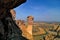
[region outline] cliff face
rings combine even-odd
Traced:
[[[26,1],[27,0],[0,0],[0,9],[1,7],[0,12],[0,39],[3,40],[28,40],[22,36],[22,32],[21,31],[16,24],[12,18],[12,16],[10,12],[10,9],[16,8],[18,6]]]
[[[0,0],[0,7],[9,8],[9,9],[14,8],[15,8],[25,2],[27,1],[25,0]]]
[[[0,0],[0,18],[2,18],[6,16],[6,15],[10,13],[6,13],[9,11],[11,11],[9,10],[17,7],[23,3],[27,1],[25,0]]]

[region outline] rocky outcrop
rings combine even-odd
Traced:
[[[12,18],[10,11],[10,9],[16,8],[18,6],[26,1],[27,0],[0,0],[0,9],[1,7],[0,12],[0,40],[28,40],[26,38],[22,36],[22,32],[18,27]]]

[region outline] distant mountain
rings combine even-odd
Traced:
[[[60,22],[52,21],[51,22],[45,21],[35,21],[33,22],[42,23],[46,23],[51,24],[52,23],[56,23],[60,24]]]

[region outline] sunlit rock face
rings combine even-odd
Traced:
[[[11,9],[10,12],[12,16],[12,17],[14,21],[16,17],[16,13],[14,9]]]
[[[12,18],[12,16],[10,12],[10,9],[16,8],[18,6],[27,1],[25,0],[0,0],[0,40],[28,40],[26,38],[22,36],[22,32],[18,27]]]

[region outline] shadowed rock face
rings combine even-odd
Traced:
[[[0,39],[3,40],[28,40],[22,36],[22,32],[18,27],[12,18],[10,11],[10,9],[16,8],[18,6],[27,1],[25,0],[0,0]]]
[[[0,0],[0,18],[2,18],[6,16],[6,14],[9,14],[5,12],[9,11],[11,9],[15,8],[22,4],[23,3],[27,1],[25,0]]]
[[[10,9],[15,8],[25,2],[27,1],[25,0],[0,0],[0,7],[2,7]]]

